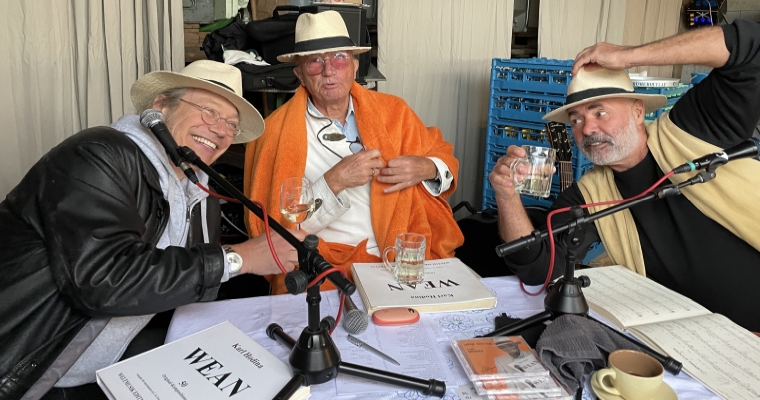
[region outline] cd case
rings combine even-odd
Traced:
[[[536,377],[528,377],[513,379],[497,379],[477,381],[472,381],[472,384],[478,394],[482,396],[489,395],[512,394],[533,394],[545,397],[554,397],[562,394],[562,390],[559,384],[550,376],[540,376]]]
[[[469,378],[471,382],[505,379],[519,379],[531,377],[550,377],[549,371],[540,361],[535,353],[521,336],[511,336],[507,337],[458,339],[451,340],[450,344]]]

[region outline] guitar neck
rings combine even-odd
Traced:
[[[559,161],[560,167],[560,183],[561,191],[563,191],[571,185],[573,181],[573,177],[572,162],[570,161]]]

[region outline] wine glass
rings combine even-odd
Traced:
[[[296,224],[298,230],[300,230],[300,224],[312,215],[315,205],[311,182],[306,178],[295,177],[297,178],[289,178],[282,182],[280,192],[280,210],[283,216],[291,222]]]

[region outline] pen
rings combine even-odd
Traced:
[[[357,346],[357,347],[365,349],[374,354],[396,365],[400,366],[400,363],[395,360],[394,359],[378,350],[364,342],[350,334],[348,334],[348,338],[349,342]]]

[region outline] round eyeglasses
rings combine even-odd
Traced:
[[[342,51],[311,56],[307,56],[306,61],[302,64],[306,66],[306,70],[309,74],[314,75],[322,73],[328,61],[332,67],[337,70],[341,70],[347,67],[350,63],[352,59],[352,55],[348,52]]]
[[[222,118],[219,113],[215,110],[211,108],[206,107],[187,101],[181,98],[180,101],[191,105],[201,110],[202,119],[206,124],[213,125],[217,124],[221,120],[225,122],[225,131],[229,136],[236,137],[242,133],[239,127],[239,122],[233,120]]]

